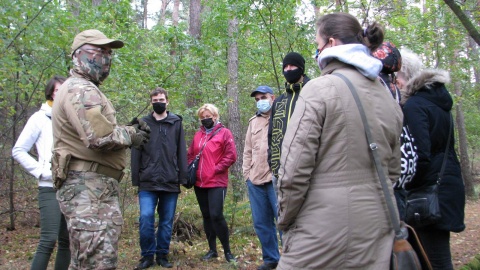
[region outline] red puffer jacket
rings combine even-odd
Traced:
[[[189,164],[199,152],[206,141],[207,141],[200,158],[199,165],[197,172],[197,180],[195,186],[203,188],[223,187],[227,187],[228,183],[228,168],[236,161],[237,157],[236,148],[231,131],[225,127],[219,122],[208,135],[203,126],[195,134],[192,142],[188,150],[187,158]],[[211,139],[212,134],[220,128],[222,129]]]

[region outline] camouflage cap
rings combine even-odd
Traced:
[[[82,32],[76,35],[72,44],[71,48],[71,52],[72,56],[77,49],[85,44],[100,45],[110,45],[110,47],[115,49],[118,48],[122,48],[124,45],[123,41],[111,39],[107,38],[103,33],[98,30],[94,29],[90,29]]]

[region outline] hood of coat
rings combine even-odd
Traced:
[[[322,70],[322,74],[325,68],[331,61],[335,59],[337,60],[355,67],[362,75],[372,80],[376,79],[383,67],[382,62],[371,55],[370,50],[365,46],[361,44],[346,44],[324,49],[324,50],[318,57],[317,61]]]
[[[447,111],[451,109],[453,105],[453,101],[450,95],[445,86],[445,84],[450,82],[450,77],[448,72],[444,70],[425,69],[408,81],[402,94],[402,105],[412,96],[419,96],[424,98],[434,103],[443,109]]]
[[[152,131],[154,127],[158,127],[160,132],[164,133],[164,135],[167,135],[167,132],[171,125],[172,126],[178,121],[182,121],[182,120],[181,116],[168,112],[167,117],[161,120],[156,120],[153,116],[153,112],[148,115],[143,117],[142,119],[148,124]]]
[[[161,120],[156,120],[153,115],[153,112],[152,112],[147,116],[143,119],[145,120],[149,119],[147,120],[154,122],[165,122],[173,125],[176,121],[181,121],[184,119],[179,115],[177,115],[168,111],[167,112],[167,117]]]

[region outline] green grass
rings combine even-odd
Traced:
[[[466,265],[463,266],[459,269],[462,270],[480,270],[480,254],[478,254],[473,260]]]

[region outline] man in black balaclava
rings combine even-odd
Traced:
[[[295,52],[289,52],[283,60],[283,74],[286,80],[285,84],[286,92],[276,98],[272,106],[271,116],[269,122],[268,141],[269,145],[268,154],[268,159],[270,167],[272,171],[272,181],[276,191],[276,181],[278,177],[278,172],[280,165],[281,148],[284,135],[286,131],[287,124],[294,110],[297,99],[302,88],[310,79],[305,74],[305,60],[303,56]]]

